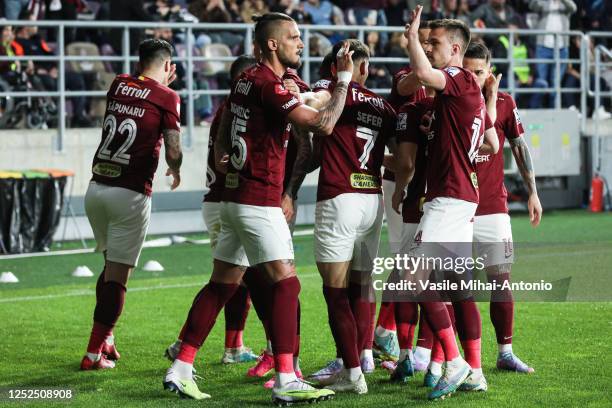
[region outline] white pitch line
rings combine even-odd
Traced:
[[[21,254],[0,255],[0,260],[16,259],[40,257],[52,256],[75,255],[79,254],[92,253],[94,252],[94,248],[88,248],[86,249],[64,250],[45,252],[41,252]],[[184,242],[197,245],[206,245],[210,243],[210,239],[203,239],[199,240],[189,240]],[[313,235],[314,231],[313,229],[297,231],[292,235],[297,236],[302,236]],[[146,241],[142,248],[167,247],[171,245],[147,245]],[[151,242],[156,240],[152,240]]]
[[[31,296],[25,296],[0,299],[0,303],[12,303],[26,301],[45,300],[81,296],[90,296],[95,294],[95,291],[88,289],[83,289],[81,290],[76,290],[71,292],[60,294],[41,295]],[[197,283],[190,283],[178,284],[162,285],[148,286],[132,288],[128,288],[128,293],[150,291],[155,290],[174,289],[179,288],[200,287],[204,285],[201,281]],[[307,278],[318,277],[319,273],[307,273],[305,274],[298,274],[298,278],[302,279]]]

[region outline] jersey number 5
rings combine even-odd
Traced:
[[[367,163],[369,159],[372,150],[374,146],[379,132],[365,127],[357,127],[356,136],[359,138],[365,139],[366,141],[363,152],[359,158],[360,166],[361,169],[367,169]]]
[[[247,123],[246,120],[235,116],[231,126],[232,147],[233,153],[231,157],[231,163],[237,170],[241,170],[246,162],[247,156],[247,148],[246,141],[238,134],[246,132],[246,127]]]
[[[130,154],[126,153],[135,140],[137,132],[137,126],[135,121],[130,118],[123,120],[117,129],[117,121],[114,115],[110,114],[105,118],[103,125],[103,130],[107,132],[107,135],[97,154],[98,159],[108,160],[126,165],[129,164]],[[114,154],[108,149],[114,137],[117,130],[123,136],[124,132],[126,137],[124,142]]]

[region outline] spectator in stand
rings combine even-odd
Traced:
[[[440,9],[436,11],[432,11],[428,16],[428,19],[434,20],[435,19],[442,19],[446,18],[453,19],[458,19],[466,23],[468,26],[471,25],[469,5],[467,0],[444,0]]]
[[[396,32],[391,34],[387,47],[386,57],[397,58],[401,58],[405,59],[409,57],[407,50],[407,40],[403,32]],[[407,64],[404,60],[403,62],[399,63],[387,63],[386,67],[389,72],[392,76],[396,74],[401,68]]]
[[[472,12],[470,16],[473,26],[477,28],[505,28],[511,23],[523,26],[520,23],[522,20],[521,16],[509,5],[507,5],[505,0],[489,0],[486,4],[482,4]]]
[[[387,5],[384,11],[387,21],[389,26],[404,26],[408,21],[408,15],[409,10],[407,6],[407,2],[404,0],[388,0]]]
[[[227,6],[224,0],[198,0],[191,3],[187,10],[196,17],[201,23],[231,23],[233,20],[231,9]],[[222,43],[228,45],[233,50],[237,50],[242,46],[244,39],[243,35],[229,31],[219,31],[206,30],[193,33],[197,36],[196,46],[201,47],[213,43]]]
[[[269,12],[268,6],[264,0],[243,0],[241,7],[240,16],[245,23],[253,23],[252,17],[255,15],[261,15],[265,14]]]
[[[112,20],[119,21],[153,21],[153,17],[146,12],[144,7],[143,0],[110,0],[109,16]],[[116,54],[121,55],[123,51],[122,43],[123,33],[123,29],[110,29],[110,40],[112,48]],[[131,54],[135,53],[144,37],[144,32],[140,29],[130,29],[130,48]]]
[[[27,10],[30,0],[4,0],[4,15],[7,20],[17,20],[23,11]]]
[[[152,16],[155,21],[170,21],[168,22],[180,21],[181,6],[177,4],[171,0],[158,0],[154,2],[156,3],[150,5],[147,10],[150,15]]]
[[[0,55],[11,57],[16,55],[11,45],[15,38],[12,26],[7,25],[2,27],[0,43]],[[20,61],[0,61],[0,74],[8,83],[13,83],[20,70]]]
[[[575,3],[571,0],[531,0],[530,5],[531,10],[539,14],[538,23],[535,29],[545,30],[555,32],[564,32],[570,30],[570,16],[576,12],[577,8]],[[563,36],[556,36],[552,34],[537,35],[537,40],[535,58],[540,59],[547,59],[554,60],[555,56],[555,50],[558,49],[560,59],[567,59],[569,54],[569,39],[567,35]],[[555,63],[538,63],[536,66],[536,78],[534,83],[534,87],[543,88],[554,87],[561,84],[556,82]],[[530,108],[538,108],[542,107],[542,93],[534,93],[531,99]],[[560,65],[559,79],[561,80],[564,76],[567,65],[564,63]],[[552,107],[554,102],[553,98],[549,98],[548,106]]]
[[[391,77],[385,65],[369,64],[369,74],[366,83],[366,87],[371,89],[382,88],[391,88]],[[384,53],[384,47],[381,41],[380,33],[372,31],[367,33],[366,40],[366,44],[368,47],[370,54],[370,58],[378,57],[382,57]]]
[[[332,21],[333,7],[332,3],[326,0],[308,0],[301,3],[304,13],[308,15],[312,24],[315,25],[331,25],[334,23]]]
[[[355,0],[348,2],[351,8],[348,9],[347,16],[347,20],[350,25],[367,25],[384,27],[388,25],[384,9],[387,0]],[[388,40],[388,34],[385,32],[381,32],[379,38],[380,44],[383,48],[385,46]]]
[[[293,18],[298,24],[304,24],[305,20],[305,17],[302,5],[292,0],[277,0],[270,8],[270,12],[278,12],[286,14]]]
[[[54,55],[47,43],[38,35],[38,26],[20,26],[17,31],[15,39],[12,44],[15,55],[22,56],[49,56]],[[40,62],[28,61],[27,64],[26,72],[30,77],[34,86],[38,90],[56,91],[58,89],[57,80],[59,73],[55,62]],[[73,109],[72,125],[80,127],[90,127],[92,122],[86,113],[86,102],[85,97],[72,97]],[[70,71],[65,71],[65,78],[66,89],[74,91],[82,91],[86,89],[83,75],[79,73]],[[20,16],[23,19],[34,20],[34,15],[27,11]]]

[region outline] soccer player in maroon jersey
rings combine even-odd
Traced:
[[[280,13],[268,13],[256,19],[255,38],[262,52],[262,60],[254,67],[244,72],[233,85],[214,148],[218,170],[227,171],[221,210],[222,227],[214,254],[213,272],[209,282],[196,297],[189,313],[187,326],[179,354],[164,377],[164,388],[187,397],[201,399],[210,397],[199,391],[192,374],[195,355],[212,328],[219,311],[235,291],[248,265],[257,265],[264,271],[271,286],[270,307],[270,329],[275,361],[276,379],[272,393],[273,400],[279,403],[303,402],[331,398],[334,393],[329,390],[318,390],[296,377],[293,361],[297,328],[297,308],[300,285],[295,273],[292,242],[288,226],[280,206],[287,140],[291,124],[301,126],[311,131],[330,134],[342,111],[353,66],[348,46],[342,48],[337,57],[339,82],[333,93],[329,104],[320,110],[305,106],[283,86],[282,77],[287,68],[299,68],[303,46],[297,24],[290,17]]]
[[[318,268],[323,280],[323,293],[328,307],[329,321],[334,339],[342,357],[344,370],[326,379],[321,379],[320,383],[335,391],[348,391],[362,394],[368,391],[360,359],[360,351],[367,350],[366,345],[373,328],[370,322],[371,285],[372,261],[377,254],[383,215],[382,192],[380,185],[382,163],[386,144],[390,142],[395,124],[395,111],[385,100],[364,87],[368,75],[369,53],[368,48],[358,40],[348,40],[355,62],[344,111],[330,136],[321,138],[321,159],[315,215],[315,256]],[[343,44],[335,44],[332,54],[338,52]],[[334,92],[337,82],[330,82],[329,90]],[[368,357],[363,352],[361,359]]]
[[[250,305],[249,289],[242,283],[225,306],[225,322],[226,326],[225,337],[225,350],[221,362],[226,364],[257,361],[257,355],[253,354],[251,350],[243,345],[243,332]],[[209,233],[211,248],[215,249],[220,228],[220,204],[224,187],[225,175],[215,170],[213,144],[217,134],[222,114],[226,104],[222,103],[214,116],[209,133],[206,179],[206,185],[208,189],[204,197],[202,208],[203,219]],[[235,79],[245,70],[255,65],[257,61],[252,55],[242,55],[233,62],[230,68],[230,78]],[[184,326],[176,341],[167,348],[164,355],[173,362],[180,349],[180,345],[186,328]]]
[[[174,80],[175,65],[171,63],[172,46],[164,40],[147,40],[139,45],[139,76],[125,74],[117,75],[107,94],[107,105],[103,124],[102,139],[93,159],[92,171],[93,175],[85,197],[85,209],[97,243],[96,251],[105,253],[105,265],[96,285],[96,303],[93,326],[86,353],[81,362],[81,370],[113,368],[119,356],[114,346],[113,327],[121,314],[124,303],[128,278],[138,260],[149,224],[151,205],[152,181],[157,168],[162,138],[165,146],[165,158],[169,168],[166,174],[173,176],[172,190],[180,185],[180,170],[182,159],[180,141],[179,96],[167,86]]]
[[[393,361],[398,359],[399,352],[393,303],[382,300],[375,331],[374,343],[382,359]],[[393,77],[391,91],[387,101],[397,110],[406,103],[423,100],[427,96],[424,88],[417,80],[410,67],[406,66],[398,71]],[[385,217],[387,221],[388,238],[392,255],[398,253],[401,246],[404,228],[401,215],[392,209],[392,196],[395,189],[395,175],[389,168],[385,167],[382,186],[385,209]],[[425,319],[421,319],[419,330],[419,340],[417,345],[415,367],[426,367],[429,361],[429,354],[433,337],[426,323]],[[422,22],[418,32],[420,44],[424,47],[429,35],[430,30],[427,22]],[[404,332],[401,336],[407,336]]]
[[[426,202],[414,243],[408,254],[413,257],[435,258],[440,256],[440,250],[452,250],[456,257],[471,258],[472,221],[478,202],[477,180],[473,161],[480,148],[482,153],[498,153],[499,142],[486,112],[484,100],[475,78],[472,73],[462,68],[462,58],[470,39],[470,30],[463,22],[456,20],[437,20],[431,22],[426,54],[418,41],[418,30],[422,6],[417,6],[412,15],[412,23],[407,25],[408,50],[414,73],[421,83],[436,90],[432,128],[433,139],[428,143],[427,182]],[[472,372],[469,365],[459,353],[449,314],[438,293],[429,287],[422,289],[419,285],[427,281],[431,270],[426,266],[421,265],[403,276],[415,282],[422,308],[433,332],[440,343],[445,355],[446,368],[428,396],[431,400],[441,398],[457,390]],[[480,317],[474,301],[465,300],[463,311],[477,326]],[[396,182],[393,204],[396,211],[403,198],[405,185]]]
[[[504,161],[502,153],[475,156],[476,168],[478,177],[480,200],[474,220],[474,240],[478,256],[485,256],[485,266],[489,280],[495,280],[499,284],[509,280],[513,258],[512,233],[507,204],[507,192],[504,185]],[[529,193],[528,206],[531,222],[534,227],[539,225],[542,209],[536,188],[534,172],[530,153],[523,136],[524,131],[515,102],[510,94],[496,91],[496,85],[490,64],[490,52],[484,44],[472,42],[468,48],[463,61],[464,67],[474,73],[488,103],[496,103],[496,115],[495,126],[501,147],[508,138],[517,165]],[[533,369],[519,359],[512,351],[514,308],[511,290],[507,289],[491,292],[490,315],[496,334],[499,352],[496,366],[500,369],[525,373],[533,373]]]

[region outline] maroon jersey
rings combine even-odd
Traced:
[[[340,194],[351,193],[381,194],[380,173],[387,139],[394,136],[396,115],[392,107],[381,97],[355,82],[351,82],[348,88],[344,110],[334,128],[332,135],[321,137],[321,166],[319,176],[317,195],[317,201],[330,199]],[[330,83],[330,89],[334,88],[334,83]]]
[[[231,129],[232,141],[232,154],[230,158],[230,168],[226,176],[223,200],[250,205],[280,207],[285,165],[286,152],[289,134],[291,127],[286,118],[291,111],[301,105],[301,102],[284,87],[281,79],[270,68],[263,64],[258,64],[243,72],[233,85],[226,109],[230,110],[232,121]]]
[[[125,188],[151,196],[153,178],[157,168],[162,138],[162,130],[167,129],[180,131],[180,121],[179,117],[180,101],[179,97],[174,91],[154,80],[142,76],[134,77],[123,73],[115,78],[107,94],[107,101],[102,133],[102,139],[93,160],[92,170],[93,174],[92,180],[98,183]]]
[[[524,131],[516,105],[511,95],[499,91],[496,105],[497,111],[497,119],[494,125],[499,139],[500,151],[494,155],[477,155],[475,161],[479,187],[480,201],[476,211],[476,215],[484,215],[502,213],[508,213],[507,200],[507,191],[504,185],[504,169],[503,148],[506,138],[511,139],[520,138]]]
[[[479,199],[477,178],[474,166],[474,159],[483,140],[484,131],[492,126],[486,112],[484,99],[475,77],[471,72],[463,68],[452,66],[441,70],[446,79],[446,85],[442,91],[438,91],[434,100],[433,139],[428,143],[429,152],[427,164],[427,185],[426,200],[430,201],[437,197],[449,197],[477,203]]]
[[[407,96],[403,96],[398,93],[397,87],[400,80],[412,71],[410,67],[406,66],[398,71],[393,77],[392,82],[391,92],[387,100],[393,108],[397,110],[406,103],[415,102],[425,99],[427,95],[424,87],[420,87],[415,93]],[[383,179],[393,181],[395,181],[395,176],[393,172],[385,168],[383,175]]]
[[[224,100],[218,109],[212,121],[209,133],[207,162],[206,183],[208,190],[204,197],[204,202],[220,202],[222,198],[225,181],[225,174],[221,173],[216,170],[215,163],[214,145],[217,135],[227,100]]]
[[[414,174],[407,188],[407,193],[402,205],[402,214],[404,223],[419,223],[423,212],[422,207],[425,195],[426,183],[426,171],[428,134],[423,133],[420,127],[423,117],[427,113],[431,114],[433,109],[433,97],[428,97],[417,102],[407,103],[401,106],[398,111],[398,116],[396,130],[396,138],[398,144],[406,142],[413,143],[418,146],[415,162]]]
[[[295,142],[293,132],[289,138],[289,142],[287,147],[287,151],[285,167],[283,187],[283,192],[285,192],[287,186],[291,178],[294,164],[297,156],[297,146]],[[310,90],[310,88],[299,76],[296,70],[288,68],[283,77],[283,79],[289,79],[294,80],[296,84],[299,88],[301,92],[306,92]]]

